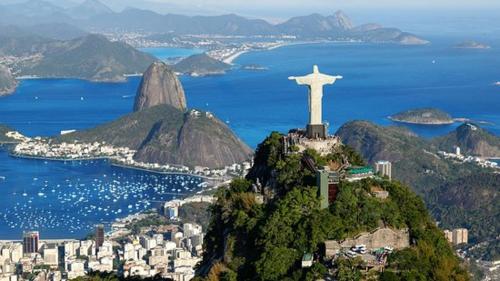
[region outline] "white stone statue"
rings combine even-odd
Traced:
[[[330,85],[335,83],[337,79],[342,79],[342,76],[333,76],[327,75],[320,73],[317,65],[314,65],[313,69],[313,73],[305,76],[297,77],[289,77],[289,80],[295,80],[298,85],[307,85],[309,88],[309,125],[322,125],[322,108],[323,86],[326,85]]]

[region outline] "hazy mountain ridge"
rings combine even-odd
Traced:
[[[74,17],[78,19],[78,18],[82,18],[84,19],[89,18],[100,15],[105,15],[113,13],[114,11],[107,6],[101,2],[97,0],[85,0],[85,1],[69,10],[69,14]]]
[[[6,26],[0,26],[0,55],[13,56],[21,56],[30,55],[35,53],[44,52],[53,40],[48,39],[32,33],[25,29],[16,26],[8,25]]]
[[[319,39],[338,40],[350,40],[372,42],[388,42],[406,44],[424,44],[428,42],[414,35],[403,32],[395,28],[384,28],[379,25],[371,24],[369,29],[361,27],[356,27],[345,13],[340,11],[328,16],[317,14],[292,18],[283,23],[274,25],[264,20],[258,19],[250,19],[233,14],[229,14],[217,16],[188,16],[177,14],[159,14],[149,10],[143,10],[135,8],[128,8],[120,12],[114,12],[97,0],[88,0],[81,4],[70,9],[64,9],[47,2],[37,1],[40,11],[39,13],[34,12],[29,2],[24,4],[6,5],[4,11],[0,13],[5,23],[26,25],[28,23],[35,23],[55,21],[69,23],[86,29],[95,30],[113,29],[117,28],[130,31],[146,31],[159,33],[172,32],[179,34],[206,34],[251,36],[256,35],[291,35],[303,40]]]
[[[95,81],[121,81],[125,79],[123,75],[128,74],[142,73],[156,59],[148,54],[143,53],[124,43],[118,42],[111,42],[103,36],[93,34],[67,41],[51,41],[37,45],[32,46],[41,52],[42,58],[30,65],[27,65],[20,69],[21,75],[57,78],[77,78]]]
[[[30,26],[23,27],[26,31],[41,36],[45,38],[57,40],[70,40],[75,39],[89,34],[85,31],[73,25],[65,23],[44,23],[46,24],[41,24]]]

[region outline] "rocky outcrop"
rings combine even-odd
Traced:
[[[187,107],[186,100],[183,88],[175,73],[163,62],[155,62],[148,68],[144,74],[137,93],[134,106],[134,111],[139,111],[159,105],[169,105],[182,111],[185,111]]]
[[[460,126],[454,131],[445,136],[434,139],[433,143],[437,145],[441,150],[448,151],[453,151],[456,146],[460,147],[463,154],[466,155],[476,156],[488,158],[489,157],[500,157],[500,138],[476,125],[472,123],[465,123]]]
[[[7,67],[0,65],[0,96],[10,94],[14,92],[18,84],[17,80],[15,79],[10,71]]]
[[[334,15],[329,17],[330,21],[331,22],[336,26],[340,28],[345,30],[349,30],[353,28],[354,25],[348,15],[343,12],[344,11],[338,10]]]
[[[390,247],[394,249],[403,249],[410,246],[410,238],[408,229],[395,229],[384,227],[386,228],[379,228],[373,231],[360,233],[360,234],[353,238],[348,238],[342,241],[330,240],[324,242],[325,246],[325,256],[332,257],[342,249],[347,249],[355,246],[356,245],[365,245],[367,250],[373,250],[386,247]]]

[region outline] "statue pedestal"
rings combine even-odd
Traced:
[[[306,130],[306,134],[307,138],[314,139],[323,139],[327,137],[327,126],[324,124],[318,125],[314,125],[308,124]]]

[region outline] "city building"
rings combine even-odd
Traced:
[[[53,268],[57,268],[59,264],[59,255],[58,248],[56,244],[45,244],[43,248],[43,260],[45,265],[49,265]]]
[[[465,228],[459,228],[457,229],[449,230],[445,230],[443,231],[446,238],[450,243],[454,245],[467,244],[468,242],[468,230]]]
[[[460,228],[458,229],[454,229],[452,233],[452,243],[455,245],[463,244],[467,244],[468,242],[468,230],[464,228]]]
[[[141,236],[140,239],[140,245],[147,250],[149,250],[157,246],[157,240],[154,238],[147,236]]]
[[[390,179],[392,179],[392,166],[391,162],[387,161],[377,161],[375,165],[375,172],[380,174],[382,176],[386,176]]]
[[[373,170],[371,167],[365,166],[367,167],[352,167],[347,169],[347,181],[351,182],[373,177],[374,173],[373,174]]]
[[[202,228],[200,225],[192,223],[184,223],[183,226],[184,233],[184,237],[189,238],[196,235],[200,235],[202,232]]]
[[[453,243],[453,232],[449,230],[444,230],[444,234],[446,239],[451,243]]]
[[[334,202],[337,196],[338,192],[338,185],[340,181],[340,177],[338,172],[332,171],[327,167],[323,168],[325,169],[318,170],[316,176],[318,189],[320,197],[321,208],[324,209],[328,208],[330,204]]]
[[[76,260],[71,260],[66,262],[67,273],[68,279],[73,279],[85,275],[85,262],[84,260],[74,259]]]
[[[38,252],[39,246],[39,240],[40,236],[38,231],[30,231],[28,232],[24,232],[23,235],[23,253],[26,254],[30,254]]]
[[[98,248],[102,246],[104,242],[104,236],[105,238],[104,229],[104,225],[100,224],[98,224],[97,226],[96,224],[95,234],[96,248]]]

